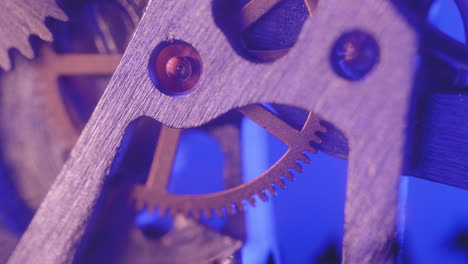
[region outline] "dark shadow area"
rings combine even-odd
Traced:
[[[322,120],[322,125],[329,130],[325,133],[318,132],[318,134],[323,141],[321,144],[314,144],[314,147],[320,151],[338,158],[344,159],[348,159],[349,149],[348,140],[342,131],[330,123],[325,120]],[[276,104],[272,104],[273,107],[277,112],[281,118],[294,128],[299,130],[302,126],[306,120],[308,112],[302,109],[295,107],[284,105]]]
[[[447,244],[448,244],[448,249],[454,254],[462,256],[464,260],[468,263],[468,226],[465,221],[461,221],[465,224],[461,224],[454,232],[451,232],[450,237]]]
[[[121,257],[135,252],[128,252],[128,248],[132,245],[136,247],[145,245],[145,239],[151,239],[159,237],[168,231],[165,223],[157,223],[136,225],[135,220],[138,214],[132,201],[132,195],[135,185],[144,183],[148,174],[159,132],[160,124],[147,117],[142,117],[132,122],[128,127],[113,163],[98,206],[92,218],[92,223],[86,239],[83,243],[83,248],[76,263],[119,263]]]
[[[11,177],[13,173],[5,163],[2,154],[0,154],[0,222],[1,228],[4,228],[19,238],[26,229],[35,212],[26,205],[25,201],[21,197]]]
[[[243,8],[249,1],[242,0],[238,1],[213,0],[212,5],[213,15],[215,22],[224,33],[233,48],[239,55],[248,60],[256,62],[269,62],[274,61],[285,55],[289,49],[293,47],[296,42],[304,24],[309,15],[307,8],[303,0],[287,0],[281,1],[277,4],[262,17],[253,24],[247,28],[243,29],[242,26],[243,21],[239,20],[239,13],[243,12]]]
[[[431,48],[434,52],[434,54],[438,55],[443,59],[459,67],[468,67],[468,47],[459,41],[454,39],[438,29],[433,25],[427,22],[427,15],[431,4],[429,0],[423,1],[419,5],[417,0],[391,0],[397,8],[418,33],[422,43],[430,44]],[[417,8],[421,8],[421,10],[415,9]]]
[[[46,21],[48,26],[54,34],[54,49],[59,53],[122,53],[131,37],[134,29],[137,25],[142,14],[146,1],[139,1],[141,6],[131,5],[130,1],[120,0],[116,1],[108,0],[82,0],[78,1],[61,1],[64,10],[71,20],[65,22],[50,20]]]
[[[98,205],[94,211],[86,238],[82,241],[81,248],[75,263],[128,263],[129,259],[137,263],[154,256],[166,255],[167,258],[185,258],[191,256],[178,256],[175,251],[180,250],[185,251],[196,247],[204,248],[204,244],[197,244],[198,240],[207,239],[212,236],[219,240],[220,234],[226,233],[233,237],[242,238],[244,230],[242,224],[242,214],[237,216],[207,219],[202,217],[199,222],[189,219],[183,219],[171,216],[165,213],[159,215],[159,209],[154,210],[146,208],[140,210],[136,210],[133,196],[136,186],[146,182],[152,162],[160,131],[160,123],[148,117],[140,117],[128,126],[113,162]],[[194,194],[207,191],[215,191],[223,188],[225,179],[221,170],[223,163],[220,159],[224,156],[219,150],[212,152],[218,148],[216,142],[207,143],[206,139],[202,139],[198,136],[193,137],[189,135],[181,138],[168,190],[178,192]],[[211,131],[224,122],[226,115],[194,131]],[[171,246],[167,239],[176,239],[175,244]],[[170,252],[166,254],[166,247],[171,247]],[[190,152],[191,148],[195,148],[195,153]],[[202,237],[193,238],[197,234]],[[213,161],[219,159],[219,164]],[[199,163],[204,161],[205,165]]]
[[[322,250],[318,253],[316,257],[313,257],[311,264],[340,264],[341,262],[341,249],[338,244],[339,243],[329,243],[325,244]]]

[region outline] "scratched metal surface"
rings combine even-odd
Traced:
[[[233,107],[256,102],[273,102],[290,104],[314,111],[343,130],[349,139],[351,149],[348,176],[345,216],[344,263],[393,262],[391,252],[395,229],[398,181],[402,166],[405,126],[411,93],[412,73],[412,59],[416,51],[416,35],[390,3],[370,1],[363,4],[367,9],[334,1],[322,2],[315,16],[306,22],[296,46],[284,57],[275,63],[267,65],[252,64],[236,55],[211,19],[211,1],[161,3],[152,1],[130,45],[90,121],[85,129],[71,155],[11,258],[9,263],[23,263],[33,259],[38,263],[60,263],[72,261],[93,210],[98,202],[101,190],[105,184],[105,178],[126,126],[138,116],[147,115],[172,126],[191,126],[201,124]],[[169,38],[179,38],[194,45],[204,59],[205,74],[196,93],[183,98],[169,98],[155,89],[147,73],[148,55],[159,42]],[[360,27],[372,33],[380,45],[381,62],[365,80],[353,83],[337,78],[328,63],[328,49],[341,32]],[[371,146],[364,138],[375,138]],[[158,18],[159,27],[153,27]],[[383,23],[372,23],[377,19]],[[384,78],[390,74],[395,78]],[[149,35],[155,38],[142,38]],[[252,90],[254,84],[258,89]],[[162,17],[167,18],[160,23]]]
[[[260,86],[264,86],[267,87],[263,90],[263,94],[262,92],[258,92],[258,94],[252,95],[252,93],[248,92],[244,92],[241,97],[235,98],[234,98],[232,102],[228,102],[227,106],[225,107],[230,108],[229,104],[232,104],[232,106],[238,104],[243,104],[247,102],[253,102],[263,100],[274,102],[285,102],[291,104],[305,107],[306,109],[313,110],[317,111],[322,114],[323,117],[327,118],[327,120],[333,121],[333,125],[334,124],[341,128],[345,131],[346,135],[350,137],[351,145],[352,146],[356,146],[357,144],[360,148],[354,148],[350,151],[352,151],[351,156],[351,164],[352,165],[353,157],[353,153],[356,149],[359,150],[364,151],[361,149],[365,148],[364,149],[367,147],[362,146],[358,139],[356,139],[360,127],[364,127],[365,125],[363,124],[364,122],[359,125],[353,126],[355,125],[350,125],[351,122],[347,121],[347,122],[340,120],[342,118],[335,113],[331,113],[333,108],[337,106],[331,107],[336,103],[330,103],[330,105],[327,105],[327,103],[322,103],[326,101],[325,99],[330,98],[330,95],[324,96],[321,98],[317,99],[318,102],[306,101],[311,98],[299,98],[298,96],[294,96],[295,91],[294,87],[289,90],[288,92],[292,92],[294,94],[286,96],[285,94],[287,93],[281,93],[281,89],[276,87],[281,86],[281,82],[278,86],[273,85],[269,86],[267,86],[268,83],[260,78],[257,77],[261,75],[261,71],[262,70],[258,70],[259,68],[264,68],[268,70],[266,71],[278,72],[282,70],[284,70],[284,68],[278,67],[274,65],[271,65],[274,67],[259,66],[255,66],[249,69],[257,69],[258,71],[253,71],[253,76],[258,78],[253,78],[255,79],[248,84],[251,85],[259,85],[255,82],[259,81],[260,82]],[[125,127],[125,123],[137,116],[139,114],[143,113],[147,111],[151,112],[151,113],[159,118],[159,119],[164,120],[165,117],[167,122],[170,124],[174,124],[182,126],[190,126],[195,124],[199,124],[205,122],[205,120],[208,120],[213,116],[217,115],[218,110],[214,109],[215,110],[211,109],[211,104],[207,112],[201,112],[197,113],[198,110],[196,108],[191,112],[188,113],[183,111],[177,112],[178,114],[171,117],[167,117],[163,116],[164,115],[159,112],[155,111],[155,109],[150,106],[149,107],[150,103],[146,98],[140,97],[139,98],[140,102],[142,102],[143,108],[139,109],[139,106],[131,107],[132,111],[135,111],[134,114],[136,113],[137,115],[130,115],[126,117],[128,118],[124,120],[125,122],[121,124],[119,124],[120,132]],[[348,238],[345,237],[345,262],[353,263],[357,261],[364,262],[374,261],[378,258],[385,258],[387,257],[381,254],[387,250],[389,249],[387,248],[381,248],[382,244],[377,245],[375,248],[376,252],[380,250],[379,254],[377,257],[377,253],[374,255],[368,251],[366,252],[361,248],[362,251],[360,253],[358,248],[362,246],[368,250],[369,250],[369,245],[366,245],[365,241],[361,240],[360,242],[359,237],[360,236],[353,236],[353,239],[350,239],[349,233],[354,231],[359,230],[359,224],[353,223],[349,224],[349,222],[346,224],[347,229],[346,231],[348,235]],[[186,106],[179,108],[182,109],[182,110],[189,105],[193,104],[198,105],[203,105],[203,102],[207,99],[204,99],[210,95],[204,94],[199,95],[201,94],[194,95],[195,99],[184,100],[189,102],[184,102],[180,105],[184,105]],[[237,70],[233,70],[224,64],[228,64],[226,63],[231,61],[230,60],[229,54],[221,59],[224,60],[222,64],[214,64],[221,67],[217,68],[219,69],[217,71],[213,71],[212,70],[211,75],[213,75],[213,73],[224,76],[223,71],[219,70],[220,69],[227,69],[230,72],[238,72]],[[357,213],[362,214],[363,212],[366,213],[366,206],[362,206],[362,208],[359,208],[359,206],[352,205],[350,210],[349,207],[349,201],[353,199],[348,199],[348,213],[347,220],[349,221],[350,217],[351,214],[351,220],[353,215],[353,214]],[[57,257],[57,259],[69,259],[74,257],[69,255],[73,255],[74,250],[72,245],[71,249],[66,247],[64,252],[58,252],[56,256],[51,256],[53,257]],[[293,56],[299,57],[300,52],[296,52],[296,54],[294,55],[290,55],[295,53],[293,52],[299,48],[295,47],[290,54],[288,54],[285,58],[281,59],[289,65],[293,65],[294,63],[298,64],[296,59],[295,61]],[[359,191],[356,191],[356,189],[352,189],[352,187],[355,182],[354,181],[350,183],[348,183],[348,197],[352,195],[353,196],[360,193]],[[349,87],[345,87],[343,86],[348,86],[341,83],[339,83],[341,84],[336,86],[338,87],[332,87],[337,90],[340,89],[347,89],[349,88],[359,90],[359,85],[349,85]],[[212,96],[214,96],[214,98],[221,97],[223,96],[220,94],[225,94],[229,93],[228,89],[226,89],[219,92],[219,91],[212,93]],[[115,149],[116,145],[118,141],[118,136],[117,136],[109,143],[110,145],[109,152],[112,152],[112,149]],[[370,133],[368,136],[373,136],[378,135],[380,134],[382,138],[381,139],[383,142],[383,138],[388,135],[384,132],[382,132],[375,130],[374,133]],[[308,93],[309,91],[312,95],[318,92],[321,93],[327,93],[326,90],[322,89],[310,88],[311,91],[307,90]],[[319,79],[314,79],[313,82],[312,82],[313,76],[312,76],[308,79],[310,83],[314,83],[321,84],[329,84],[329,83],[321,81],[319,77]],[[395,201],[390,201],[389,204],[383,205],[386,209],[393,208],[395,207]],[[369,96],[371,96],[372,99],[375,94],[370,93],[370,94],[371,95],[364,93],[360,95],[360,96],[366,100],[369,100]],[[372,171],[375,169],[375,164],[373,165],[371,164],[368,168],[367,166],[368,174],[370,169],[370,175],[372,175],[377,172]],[[295,67],[291,67],[294,69],[288,69],[290,74],[300,72],[296,69],[299,68],[300,64],[297,68]],[[363,201],[365,201],[369,199],[366,197],[360,198],[358,194],[357,200],[360,204],[359,203],[360,206]],[[390,233],[394,232],[390,230],[391,228],[387,229],[389,230],[380,230],[382,235],[383,234],[385,233],[391,235],[389,236],[394,236]],[[244,85],[240,84],[238,89],[243,91],[247,91],[247,89],[248,85]],[[454,182],[461,178],[455,178],[447,180],[447,182],[451,182],[452,184],[461,185],[463,184],[455,183]],[[82,216],[84,215],[85,216],[84,220],[86,218],[86,214],[90,214],[88,213],[90,212],[86,213],[85,211],[89,209],[90,208],[86,208],[82,210],[84,211],[78,210],[78,212],[83,212],[84,212],[83,215],[80,214],[82,213],[78,213],[78,215]],[[440,174],[438,173],[432,173],[437,177],[432,180],[444,181],[443,178],[439,178]],[[116,102],[118,103],[120,101],[114,101],[115,98],[110,98],[113,96],[109,96],[109,94],[108,93],[107,98],[108,102],[113,101],[111,102]],[[355,113],[359,113],[360,107],[357,107],[352,109],[354,110],[350,112],[354,113],[352,114],[358,115]],[[85,190],[86,192],[90,190],[92,192],[89,193],[94,193],[96,196],[99,189],[99,188],[95,189],[94,188],[95,192],[93,192],[93,188],[90,188],[89,190]],[[164,98],[164,96],[159,98],[159,103],[160,101],[163,105],[165,100],[171,100],[167,98]],[[158,96],[153,94],[155,93],[153,92],[149,92],[147,91],[146,95],[155,96],[152,98],[158,98]],[[317,67],[317,72],[324,73],[326,73],[326,69],[318,68]],[[378,35],[378,40],[380,41],[384,41],[385,43],[385,39],[384,37],[380,38],[380,33],[377,34],[377,30],[375,33]],[[186,116],[190,116],[190,117],[191,122],[185,123],[184,122]],[[394,190],[389,192],[390,195],[393,195],[393,199],[395,199],[396,194],[395,196],[396,191]],[[42,232],[40,231],[34,231],[34,224],[31,232],[38,232],[34,234],[39,234],[39,238]],[[91,153],[89,152],[88,152],[87,148],[82,147],[81,151],[85,153]],[[129,96],[137,95],[138,98],[139,91],[136,92],[132,94],[130,93],[126,95]],[[367,23],[360,24],[360,22],[355,23],[362,26],[363,25],[370,27],[372,27]],[[364,187],[362,186],[363,182],[358,180],[359,184],[355,184],[355,186]],[[71,238],[71,240],[67,240],[68,242],[73,241],[79,241],[79,238]],[[278,77],[275,81],[281,81],[281,78],[288,79],[287,77],[281,76],[282,77]],[[132,60],[128,59],[127,63],[128,62],[137,63],[133,66],[138,65],[138,61],[136,62]],[[372,112],[378,115],[380,110],[380,108],[377,112],[375,107]],[[109,119],[106,119],[102,121],[109,122],[109,120],[114,120],[112,116],[110,116]],[[112,153],[110,155],[106,155],[108,156],[106,163],[111,160]],[[63,189],[62,191],[56,191],[57,194],[58,192],[59,197],[64,194],[63,193]],[[210,85],[209,81],[214,81],[212,80],[204,80],[204,86],[209,83]],[[278,98],[277,96],[279,95],[285,95],[283,96],[285,97],[280,100],[276,99]],[[401,142],[402,138],[402,134],[400,134],[400,136],[393,138],[394,141],[397,138],[399,138]],[[359,118],[353,116],[351,121],[355,121],[360,119]],[[309,47],[313,45],[307,46],[309,45],[303,45],[301,49],[300,47],[299,50],[305,50],[304,46],[305,46]],[[381,191],[375,190],[376,195],[377,194],[383,194],[383,192]],[[303,93],[305,88],[302,87],[300,90],[298,87],[297,91],[301,91]],[[23,240],[22,245],[26,245],[26,249],[29,242],[24,242]],[[120,68],[123,68],[119,71],[124,71],[125,69],[125,64]],[[324,77],[322,76],[320,77],[324,79],[331,76],[325,74],[326,76]],[[151,45],[149,45],[148,49],[150,49],[152,44],[156,43],[156,39],[155,41],[153,41]],[[59,188],[66,188],[67,184],[63,184],[63,182],[62,181],[63,186]],[[177,100],[172,100],[172,102],[170,103],[177,104]],[[372,154],[375,155],[378,151],[374,149]],[[302,82],[302,80],[300,81],[291,82],[294,83],[298,84]],[[144,77],[142,82],[143,84],[147,83],[147,79],[146,82]],[[366,229],[372,230],[372,226],[370,228],[366,228],[360,227],[367,230],[365,231],[369,231]],[[268,92],[270,92],[273,94],[266,94],[265,90],[267,90],[268,88]],[[106,106],[103,102],[100,109],[101,109]],[[371,161],[374,159],[369,158],[369,162],[372,163],[376,161]],[[370,235],[372,236],[373,235],[378,234],[373,231]],[[320,16],[321,8],[321,6],[317,14]],[[369,122],[371,127],[373,124],[377,124],[377,120],[376,123]],[[80,169],[81,172],[74,172],[78,174],[85,172]],[[184,34],[175,32],[177,33],[174,34],[180,34],[180,36],[185,36]],[[134,41],[141,44],[144,42],[138,42],[138,38]],[[166,35],[171,36],[172,36],[173,32],[171,32]],[[140,67],[141,68],[146,68],[142,66],[145,63],[141,63]],[[351,179],[355,179],[356,176],[351,175]],[[378,220],[374,219],[370,223],[374,223]],[[366,136],[364,133],[362,133],[358,135],[361,136]],[[192,36],[192,39],[196,40],[196,36]],[[346,95],[353,95],[352,91]],[[393,137],[388,137],[387,141],[393,139],[391,138]],[[60,216],[60,209],[59,208],[57,212]],[[391,44],[397,47],[399,46],[394,43]],[[389,85],[387,89],[390,87],[393,87],[391,84],[387,84]],[[432,167],[430,166],[425,166],[425,169]],[[371,185],[367,184],[365,184],[363,185],[369,187]],[[343,122],[346,123],[341,126],[339,125]],[[379,151],[381,151],[385,148],[379,148]],[[92,173],[93,169],[91,167],[89,168]],[[30,249],[31,251],[29,252],[33,252],[36,250]],[[377,161],[380,166],[380,162],[384,162],[382,161]],[[413,40],[409,41],[413,44],[414,44]],[[221,82],[219,80],[215,80],[215,82]],[[401,127],[397,126],[397,129],[401,129]],[[372,212],[368,212],[370,213],[368,214],[372,216]],[[37,222],[39,220],[36,220],[36,226],[38,225]],[[308,25],[306,21],[306,30]],[[141,69],[138,69],[137,72],[140,72]],[[213,106],[212,108],[217,108],[217,106]],[[88,128],[88,130],[93,131],[91,127],[91,129]],[[396,184],[396,181],[393,181],[393,184]],[[48,217],[42,219],[49,219],[49,215]],[[389,259],[392,257],[389,257],[388,261],[393,261]],[[310,27],[311,27],[315,26],[314,25],[313,23]],[[385,91],[385,88],[380,88],[384,90],[381,91]],[[53,194],[48,196],[54,197]],[[150,87],[148,83],[146,87]],[[436,155],[436,158],[440,158],[440,157]],[[394,223],[390,223],[390,226],[394,225],[392,224]],[[250,67],[249,64],[247,63],[248,66],[245,67]],[[434,162],[429,165],[434,165]],[[361,165],[353,165],[356,166],[363,166]],[[393,214],[390,218],[394,217],[394,215]],[[316,21],[314,19],[313,17],[312,21]],[[389,32],[394,32],[390,30],[389,28]],[[302,43],[300,42],[302,41],[300,40],[298,44]],[[207,53],[208,55],[208,51],[203,51]],[[297,74],[300,76],[305,76],[303,75]],[[115,84],[117,85],[113,87],[117,87],[119,85]],[[119,91],[120,93],[120,90],[113,90],[115,91]],[[273,92],[277,90],[280,92]],[[404,155],[403,154],[402,155],[400,151],[400,156]],[[17,255],[22,255],[19,253],[17,253]],[[122,75],[120,76],[124,76],[125,75],[121,73]],[[371,83],[372,85],[372,82],[368,82],[368,84]],[[92,137],[93,136],[88,136],[88,138]],[[368,177],[366,181],[370,180],[369,179]],[[385,243],[384,247],[388,245],[386,244]],[[317,47],[318,50],[321,47]],[[311,51],[310,54],[314,54]],[[408,80],[412,78],[410,76]],[[132,83],[131,83],[131,85],[136,85]],[[219,84],[219,83],[217,85],[221,85],[223,83]],[[295,93],[299,95],[299,92]],[[332,94],[334,93],[332,92],[328,92]],[[170,112],[174,114],[174,111]],[[382,129],[382,125],[378,125],[381,127]],[[356,158],[357,154],[354,154],[355,156]],[[363,160],[359,161],[363,163]],[[351,170],[354,168],[351,166]],[[441,169],[439,166],[437,169]],[[53,214],[51,216],[53,220]],[[35,243],[33,240],[31,243]],[[355,247],[357,244],[359,247]],[[389,117],[385,115],[384,115],[382,116]],[[383,9],[385,8],[381,7],[383,11]],[[302,40],[304,42],[304,37]],[[404,70],[400,69],[398,69],[402,71]],[[50,200],[52,198],[49,198],[49,202]],[[28,257],[23,255],[23,257]],[[320,22],[320,19],[317,20]],[[310,72],[307,73],[310,75]],[[299,76],[297,79],[299,80]],[[216,85],[214,85],[215,87],[216,89]],[[376,96],[377,98],[380,96]],[[449,106],[453,106],[452,104]],[[220,111],[222,112],[222,108]],[[94,119],[96,119],[97,120],[95,116]],[[116,117],[117,119],[120,117]],[[366,123],[366,125],[370,125],[368,124]],[[371,158],[375,158],[377,157],[373,157]],[[64,182],[66,183],[66,179]],[[371,192],[371,194],[373,193],[375,192]],[[374,211],[374,215],[375,217],[375,213]],[[129,100],[128,103],[129,101],[131,105],[131,103]],[[167,110],[168,108],[164,109]],[[462,177],[461,180],[463,181]],[[184,31],[183,28],[182,31]],[[331,36],[330,39],[332,39]],[[135,42],[134,45],[136,45]],[[334,91],[333,88],[332,91]],[[409,93],[406,94],[409,95]],[[215,105],[215,103],[212,104]],[[352,103],[349,104],[352,105]],[[92,149],[91,152],[93,152]],[[44,211],[44,209],[41,210]],[[183,39],[186,40],[188,39]],[[136,56],[138,55],[137,53]],[[126,55],[129,56],[131,55]],[[130,73],[125,73],[128,74]],[[371,77],[373,76],[372,74]],[[439,98],[438,99],[440,102]],[[405,119],[404,117],[403,120]],[[113,126],[108,126],[111,127]],[[86,139],[86,134],[85,137]],[[396,164],[398,163],[393,163]],[[425,173],[423,176],[424,177]],[[462,174],[461,177],[463,176]],[[85,183],[88,184],[90,183]],[[372,244],[371,247],[373,246]],[[216,59],[215,62],[216,63]]]

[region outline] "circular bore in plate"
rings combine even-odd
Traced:
[[[188,94],[194,91],[199,83],[202,72],[202,60],[197,50],[189,44],[178,40],[177,42],[163,43],[156,48],[153,54],[151,63],[150,64],[150,74],[157,88],[166,94],[173,96],[180,96]]]

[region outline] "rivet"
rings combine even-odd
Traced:
[[[169,43],[163,43],[156,48],[153,54],[152,60],[150,64],[150,74],[157,88],[168,95],[175,96],[185,95],[194,91],[200,79],[202,72],[202,61],[198,52],[190,44],[180,41]]]
[[[332,67],[339,76],[351,81],[357,81],[363,79],[373,68],[380,60],[380,51],[378,43],[372,35],[363,31],[357,30],[347,32],[340,36],[334,43],[330,56]]]

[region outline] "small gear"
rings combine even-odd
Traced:
[[[290,148],[277,162],[261,175],[251,181],[223,191],[207,194],[189,195],[169,193],[166,189],[170,175],[179,137],[182,130],[163,126],[160,135],[148,179],[145,185],[140,185],[135,188],[134,197],[139,208],[146,208],[150,210],[158,207],[161,214],[165,214],[168,210],[171,214],[181,213],[187,216],[191,215],[198,219],[203,212],[205,217],[210,218],[213,212],[220,217],[226,213],[231,214],[243,210],[245,201],[254,206],[256,196],[266,202],[267,196],[265,191],[269,191],[273,195],[277,195],[275,186],[285,189],[285,178],[293,182],[294,178],[291,169],[302,173],[302,168],[298,161],[309,163],[310,159],[306,156],[304,152],[316,153],[317,151],[311,143],[319,144],[323,142],[317,134],[327,132],[326,128],[321,124],[321,120],[314,114],[310,113],[305,123],[300,131],[293,128],[279,118],[272,112],[265,107],[257,104],[244,107],[238,110],[244,115],[257,123],[283,142]]]
[[[15,48],[26,57],[30,59],[34,58],[34,52],[29,42],[29,37],[34,34],[46,41],[52,41],[53,37],[51,33],[45,25],[44,22],[47,17],[51,17],[60,20],[65,21],[68,19],[66,14],[59,8],[54,0],[24,0],[20,1],[14,0],[2,0],[0,3],[1,16],[0,17],[0,67],[6,70],[11,70],[11,62],[8,53],[9,49]]]

